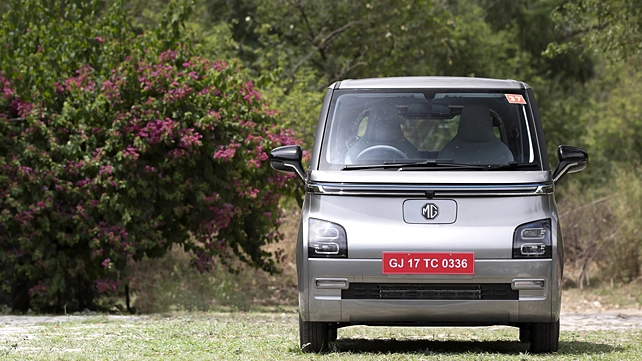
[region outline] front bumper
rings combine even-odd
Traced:
[[[394,325],[496,325],[526,322],[552,322],[559,319],[561,299],[557,277],[553,278],[553,260],[475,260],[475,275],[382,275],[381,259],[308,259],[303,279],[305,283],[299,287],[300,313],[305,321],[338,322],[347,324]],[[483,291],[473,291],[489,284],[500,285],[511,295],[489,295]],[[365,285],[373,289],[387,289],[378,293],[372,292],[356,298],[349,288]],[[412,292],[395,293],[406,284]],[[429,285],[426,289],[416,285]],[[432,286],[439,286],[436,292]]]

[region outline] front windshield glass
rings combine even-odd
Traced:
[[[369,91],[340,90],[336,92],[330,107],[330,115],[324,136],[319,170],[337,170],[355,166],[388,164],[441,163],[473,165],[498,165],[531,164],[537,166],[534,142],[535,133],[526,102],[524,93],[516,90],[504,91],[452,90],[396,90],[392,91],[373,90]]]

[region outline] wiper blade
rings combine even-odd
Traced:
[[[428,161],[401,164],[403,163],[395,163],[400,166],[400,170],[407,169],[423,169],[428,168],[435,169],[433,168],[450,169],[484,169],[488,168],[488,165],[470,164],[454,163],[451,161],[427,160]]]
[[[340,169],[343,171],[357,170],[372,169],[383,169],[398,168],[399,166],[400,165],[390,164],[376,164],[372,165],[347,165]]]
[[[352,170],[375,169],[398,169],[398,170],[419,168],[423,169],[427,168],[434,169],[484,169],[489,167],[486,165],[479,165],[461,164],[449,162],[440,162],[432,160],[427,161],[406,163],[401,163],[387,162],[382,164],[366,165],[347,165],[341,170]]]
[[[509,163],[501,165],[496,165],[488,166],[488,170],[504,170],[508,169],[529,168],[534,168],[539,167],[539,163],[525,163],[509,162]]]
[[[428,161],[405,163],[386,162],[382,164],[347,165],[341,170],[354,170],[377,169],[396,169],[400,171],[407,170],[421,170],[425,169],[438,170],[451,170],[455,169],[464,170],[503,170],[523,168],[534,168],[539,167],[539,163],[523,163],[511,162],[504,164],[497,164],[493,165],[483,164],[467,164],[447,162],[443,162],[432,160],[428,160]]]
[[[463,170],[467,169],[474,170],[506,170],[524,168],[535,168],[539,167],[539,163],[519,163],[512,161],[505,164],[472,164],[450,163],[442,163],[431,161],[428,162],[412,163],[405,165],[398,170],[418,170],[435,167],[444,167],[441,169],[459,169]]]

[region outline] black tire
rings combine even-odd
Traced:
[[[307,322],[302,320],[301,316],[299,316],[300,349],[305,353],[319,353],[325,350],[327,350],[329,333],[328,328],[328,323],[324,322]]]
[[[530,349],[531,353],[546,353],[558,351],[559,335],[560,325],[559,321],[548,323],[549,322],[541,323],[533,323],[531,330],[531,338]]]
[[[335,327],[329,327],[328,330],[328,340],[329,342],[333,342],[337,340],[338,336],[337,330],[338,332],[338,330],[335,325]]]
[[[519,341],[523,343],[527,343],[531,341],[531,329],[530,325],[526,324],[524,324],[519,326]]]

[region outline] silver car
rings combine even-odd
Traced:
[[[323,104],[308,172],[302,167],[300,146],[284,146],[271,151],[271,165],[276,170],[296,173],[306,186],[297,242],[297,267],[301,350],[308,352],[322,352],[337,336],[337,328],[355,325],[390,326],[478,326],[505,325],[518,327],[520,342],[530,342],[531,353],[556,352],[558,347],[563,261],[563,244],[554,195],[555,185],[565,173],[577,172],[587,167],[588,154],[580,148],[565,145],[558,148],[559,165],[551,171],[540,118],[531,87],[521,81],[448,77],[401,77],[339,81],[329,86]]]

